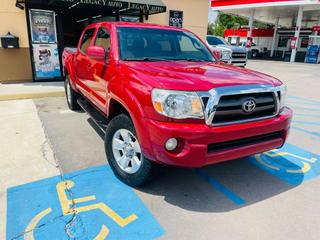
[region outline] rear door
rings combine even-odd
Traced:
[[[82,38],[79,44],[77,54],[76,52],[75,61],[75,69],[78,82],[78,86],[80,90],[85,96],[91,100],[92,100],[92,63],[90,59],[88,58],[87,54],[87,50],[93,43],[95,28],[90,28],[86,29],[82,36]]]

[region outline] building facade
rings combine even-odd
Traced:
[[[61,54],[65,46],[74,46],[79,34],[84,26],[90,23],[100,21],[136,21],[166,25],[172,25],[189,29],[204,39],[207,31],[209,0],[140,0],[128,1],[129,5],[125,5],[125,1],[111,0],[101,1],[97,0],[18,0],[0,0],[0,36],[3,37],[8,33],[19,38],[19,48],[12,47],[6,48],[0,44],[0,82],[18,82],[44,80],[62,80],[62,77],[57,75],[52,78],[46,78],[45,75],[39,75],[37,68],[37,61],[41,58],[56,55],[58,64],[61,64]],[[50,44],[41,45],[34,36],[33,28],[33,24],[44,24],[51,18],[53,22],[55,38]],[[35,49],[39,52],[41,56],[35,56]],[[42,31],[48,31],[48,28],[42,28]],[[45,45],[50,50],[43,50]]]

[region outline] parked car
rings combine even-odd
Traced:
[[[247,50],[241,47],[237,46],[233,46],[231,45],[223,38],[222,37],[209,35],[206,39],[207,43],[212,49],[215,48],[219,48],[223,51],[231,51],[231,59],[229,63],[230,63],[237,66],[244,67],[246,66],[247,62]]]
[[[242,42],[241,41],[240,46],[248,50],[249,52],[250,50],[253,58],[254,58],[265,55],[267,52],[267,48],[260,46],[256,45],[258,44],[252,43],[251,42],[251,47],[248,48],[247,46],[247,42]]]
[[[231,64],[232,56],[232,50],[225,48],[221,48],[214,46],[209,46],[209,47],[217,60],[221,61],[227,64]]]
[[[285,104],[286,88],[282,82],[270,76],[250,70],[245,70],[216,61],[207,45],[191,32],[183,29],[138,23],[102,22],[87,26],[84,30],[77,49],[66,49],[63,53],[63,65],[67,103],[70,109],[75,110],[84,108],[105,134],[105,148],[108,161],[116,176],[128,185],[137,186],[146,182],[154,175],[160,165],[170,165],[195,168],[243,157],[281,147],[285,143],[289,130],[292,112]]]

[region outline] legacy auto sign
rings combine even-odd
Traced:
[[[136,3],[133,1],[127,1],[107,0],[52,0],[51,3],[58,2],[63,2],[73,4],[81,4],[92,5],[108,7],[114,8],[127,9],[143,10],[145,13],[150,12],[165,12],[167,7],[163,6],[153,5],[146,4]]]
[[[183,26],[183,11],[170,10],[169,19],[169,26],[177,27],[178,28],[182,28]]]

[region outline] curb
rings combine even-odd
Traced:
[[[4,95],[0,95],[0,101],[18,100],[27,99],[33,99],[51,97],[63,97],[65,96],[65,92],[63,91],[56,91],[54,92],[48,92],[30,93],[10,94]]]

